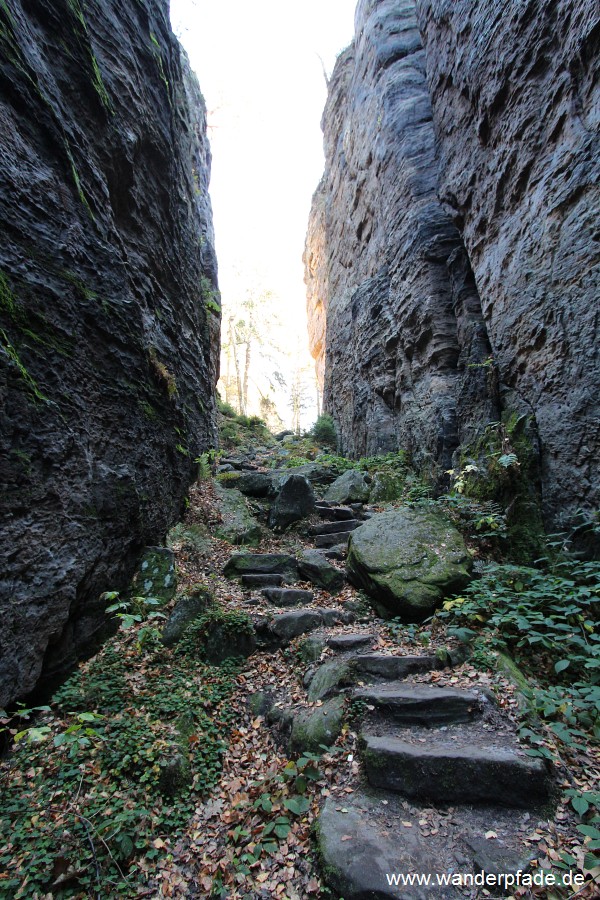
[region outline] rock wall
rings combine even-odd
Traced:
[[[43,671],[49,675],[64,670],[104,626],[101,591],[123,589],[143,545],[159,542],[180,513],[197,454],[215,442],[214,390],[219,342],[219,318],[205,305],[218,291],[208,184],[210,167],[203,98],[170,27],[166,0],[1,0],[0,5],[0,383],[0,501],[3,526],[0,553],[0,707],[32,690]]]
[[[597,348],[600,314],[600,12],[597,0],[544,0],[510,4],[500,11],[490,0],[447,2],[443,0],[418,0],[419,20],[426,48],[428,78],[440,158],[440,195],[461,231],[481,296],[485,321],[505,393],[505,403],[535,416],[542,449],[542,474],[546,512],[553,522],[581,507],[600,508],[600,355]]]
[[[324,405],[337,421],[342,451],[352,455],[371,454],[406,447],[417,464],[428,469],[439,463],[448,469],[458,441],[466,440],[479,422],[498,416],[493,372],[484,364],[491,354],[481,313],[481,305],[459,232],[437,197],[438,177],[432,115],[425,73],[425,58],[413,3],[383,0],[359,3],[356,14],[356,38],[335,65],[323,118],[326,170],[314,198],[305,254],[311,347],[324,382]]]
[[[507,4],[501,10],[490,0],[448,2],[444,0],[359,0],[354,43],[337,60],[323,118],[326,171],[314,197],[305,254],[311,345],[324,382],[324,405],[337,422],[342,450],[355,454],[407,447],[417,464],[446,465],[454,450],[505,409],[530,414],[540,436],[543,497],[547,521],[555,525],[578,510],[600,506],[598,469],[600,366],[595,346],[598,322],[598,167],[598,43],[600,38],[597,5],[591,0]]]

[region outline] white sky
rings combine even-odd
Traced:
[[[209,133],[213,155],[211,186],[220,284],[224,308],[245,285],[258,282],[281,297],[284,322],[289,323],[289,340],[305,353],[307,347],[302,255],[311,198],[324,169],[320,120],[327,93],[321,60],[330,74],[337,54],[352,40],[355,0],[302,0],[296,3],[274,0],[171,0],[171,20],[198,76],[209,112]]]

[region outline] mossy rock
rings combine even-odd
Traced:
[[[164,547],[147,547],[144,552],[132,581],[131,594],[135,596],[158,599],[161,603],[166,604],[175,596],[177,585],[174,554],[171,549]]]
[[[374,472],[369,498],[369,503],[382,503],[391,502],[402,498],[405,486],[405,478],[399,474],[388,472]]]
[[[303,710],[296,714],[293,722],[290,740],[290,752],[317,752],[323,747],[329,747],[333,745],[341,732],[344,720],[345,706],[345,699],[339,696],[330,699],[320,707]]]
[[[200,555],[207,555],[211,550],[211,537],[206,526],[199,524],[193,524],[179,523],[169,531],[167,538],[167,546],[172,549],[176,545],[181,545],[182,549],[196,553]]]
[[[179,597],[165,624],[162,634],[162,641],[165,646],[172,646],[180,640],[190,624],[206,611],[213,601],[211,592],[205,587],[201,585],[194,585]]]
[[[216,537],[236,545],[258,546],[262,537],[262,531],[258,523],[249,511],[245,498],[237,491],[227,490],[217,484],[215,490],[222,521],[215,530]]]
[[[407,506],[375,515],[351,535],[347,564],[350,579],[370,596],[377,611],[384,617],[399,616],[405,621],[421,621],[431,615],[444,598],[463,589],[469,581],[472,564],[462,536],[439,511]]]

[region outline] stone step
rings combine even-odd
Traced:
[[[348,507],[342,506],[330,506],[321,503],[317,505],[317,511],[321,517],[339,521],[346,520],[350,520],[355,518],[355,512]]]
[[[248,553],[235,553],[224,566],[223,573],[229,577],[240,577],[246,574],[278,574],[283,576],[285,581],[296,580],[298,576],[297,563],[294,557],[287,554],[267,553]]]
[[[353,794],[329,796],[324,803],[315,832],[322,877],[335,898],[343,897],[347,900],[457,900],[474,895],[473,888],[437,884],[436,873],[468,873],[472,875],[526,872],[535,853],[524,848],[521,838],[528,821],[522,811],[485,807],[455,808],[450,815],[446,810],[435,811],[408,803],[396,795],[371,789],[365,791],[359,788]],[[392,873],[431,875],[431,886],[391,884],[388,876]],[[483,835],[491,830],[499,837],[487,841]],[[433,813],[435,825],[422,826],[420,820],[430,821]],[[499,897],[498,889],[491,888],[492,896]]]
[[[428,671],[436,667],[436,657],[396,657],[379,654],[367,654],[332,658],[318,667],[314,673],[309,685],[308,696],[309,701],[313,702],[356,685],[358,681],[397,680],[410,674]]]
[[[327,645],[332,649],[338,652],[342,652],[349,651],[360,648],[373,643],[376,639],[376,634],[364,634],[359,633],[355,634],[346,634],[330,636],[327,640]]]
[[[514,748],[487,746],[480,747],[468,741],[468,728],[463,730],[465,739],[462,745],[453,744],[442,730],[424,743],[414,743],[397,736],[377,736],[366,733],[361,734],[361,753],[369,783],[375,787],[397,792],[410,799],[427,800],[434,803],[483,803],[525,808],[548,797],[549,789],[548,771],[543,760],[520,755]],[[490,744],[495,735],[489,734]]]
[[[242,585],[251,588],[258,588],[270,586],[276,587],[281,585],[284,580],[282,575],[278,574],[242,574],[241,579]]]
[[[353,692],[353,697],[372,706],[397,722],[406,725],[421,725],[432,727],[446,724],[465,723],[480,715],[487,700],[475,691],[463,691],[429,685],[409,685],[403,682],[391,682],[384,684],[358,688]]]
[[[337,532],[335,533],[317,535],[315,538],[315,546],[318,548],[326,548],[337,547],[340,545],[347,546],[350,532]]]
[[[301,606],[309,604],[313,602],[314,596],[313,592],[306,590],[276,587],[266,587],[260,592],[270,604],[281,607],[296,606]]]
[[[399,680],[413,674],[428,672],[443,667],[435,656],[416,655],[394,656],[378,653],[371,653],[369,654],[359,654],[351,659],[351,665],[354,672],[386,680]]]
[[[311,527],[308,533],[314,536],[319,535],[339,534],[352,531],[359,527],[362,523],[360,521],[353,519],[349,519],[344,521],[338,521]]]

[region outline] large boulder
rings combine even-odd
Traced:
[[[269,524],[272,529],[281,530],[311,514],[315,508],[315,495],[310,481],[303,475],[292,474],[287,476],[281,481],[278,492],[269,514]]]
[[[445,597],[462,589],[470,579],[471,561],[462,537],[446,518],[434,510],[407,506],[375,515],[363,525],[352,533],[347,563],[350,580],[369,594],[377,611],[384,616],[400,616],[406,621],[420,621],[430,615]]]
[[[350,469],[337,478],[325,493],[324,499],[329,502],[339,503],[358,502],[365,502],[369,500],[370,488],[366,478],[366,473]]]
[[[215,491],[222,520],[215,530],[216,536],[233,544],[255,546],[259,544],[262,534],[261,528],[250,512],[243,496],[238,491],[229,491],[215,483]]]

